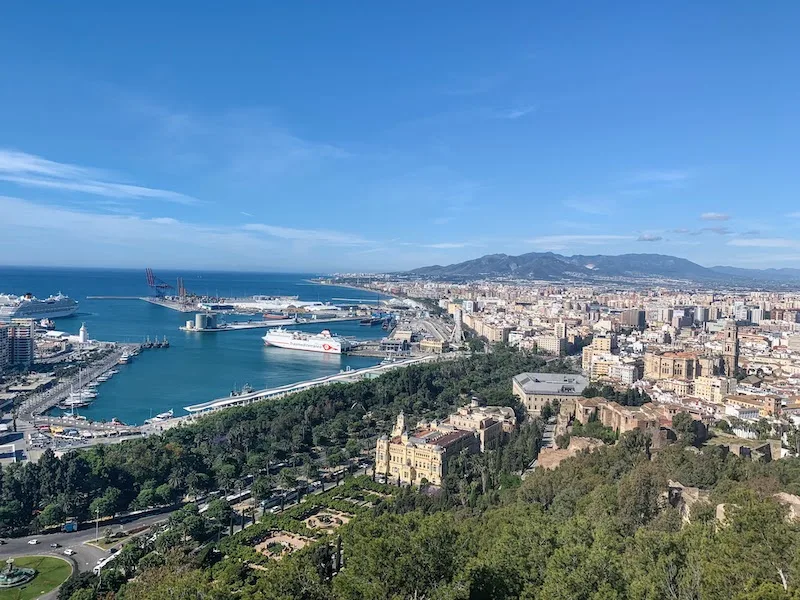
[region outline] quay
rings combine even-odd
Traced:
[[[94,380],[98,377],[107,373],[119,365],[119,361],[123,354],[133,354],[144,348],[141,344],[116,344],[108,355],[98,362],[89,365],[78,374],[66,379],[59,381],[56,385],[30,397],[20,406],[20,413],[33,421],[66,399],[74,389],[78,389],[81,383],[85,385]]]
[[[187,321],[187,324],[178,328],[183,331],[203,333],[231,331],[277,327],[285,327],[301,325],[307,325],[359,321],[362,317],[335,317],[337,318],[317,319],[282,319],[251,321],[244,321],[216,324],[212,319],[211,326],[207,325],[198,327],[196,322]],[[206,320],[203,322],[207,323],[210,321]]]
[[[428,355],[399,360],[388,363],[362,369],[350,369],[337,374],[288,385],[218,399],[185,407],[184,408],[191,416],[195,416],[234,406],[242,406],[266,400],[276,399],[294,393],[319,386],[336,383],[348,383],[367,378],[377,377],[381,374],[394,369],[411,365],[446,360],[450,360],[460,357],[462,353],[455,352],[447,354]],[[161,425],[166,425],[169,420],[165,420]]]

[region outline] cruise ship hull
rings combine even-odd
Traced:
[[[337,342],[316,344],[303,344],[298,340],[275,340],[265,339],[264,341],[266,346],[271,346],[285,349],[306,351],[330,354],[342,354],[341,346]]]
[[[68,297],[60,295],[43,300],[28,297],[18,298],[14,296],[0,296],[0,320],[23,319],[32,319],[36,320],[69,317],[74,315],[78,310],[78,303]]]

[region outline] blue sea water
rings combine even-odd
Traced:
[[[265,347],[262,341],[263,329],[200,334],[180,331],[178,327],[194,317],[194,313],[181,313],[136,299],[87,299],[87,296],[146,296],[150,294],[143,270],[121,270],[0,267],[0,293],[32,293],[41,298],[60,291],[80,302],[77,316],[55,320],[58,329],[75,335],[85,321],[90,338],[104,341],[141,342],[147,337],[168,337],[171,348],[146,350],[128,364],[118,367],[120,372],[109,381],[99,386],[97,400],[79,413],[96,420],[118,418],[127,423],[140,424],[150,416],[173,409],[176,415],[184,414],[184,406],[225,396],[247,383],[257,389],[273,387],[337,373],[346,367],[361,368],[377,364],[380,360],[364,357],[324,355]],[[230,297],[259,294],[299,296],[301,300],[343,303],[349,301],[376,302],[378,294],[352,289],[308,283],[311,274],[163,272],[156,275],[175,286],[176,277],[182,276],[189,292]],[[381,338],[385,333],[378,327],[362,327],[355,321],[328,326],[334,333],[364,339]],[[315,332],[325,329],[326,325],[302,325],[299,329]]]

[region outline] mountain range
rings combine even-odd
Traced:
[[[490,278],[508,277],[524,279],[555,280],[571,279],[658,278],[686,280],[700,282],[727,282],[736,283],[757,282],[800,283],[800,269],[787,268],[777,269],[751,269],[723,266],[705,267],[683,258],[658,254],[586,255],[566,256],[550,252],[533,252],[515,256],[500,254],[490,254],[471,260],[446,266],[436,265],[414,269],[408,274],[443,279]]]

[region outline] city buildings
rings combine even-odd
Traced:
[[[512,377],[512,391],[521,401],[529,415],[538,416],[545,405],[558,401],[569,400],[581,395],[589,382],[587,378],[581,375],[544,373],[523,373]]]
[[[450,457],[464,451],[471,453],[483,452],[497,448],[516,426],[516,418],[511,407],[480,406],[474,400],[470,405],[462,407],[441,422],[421,423],[411,432],[407,431],[404,414],[399,415],[390,436],[381,436],[378,440],[375,453],[375,472],[384,475],[388,481],[402,484],[419,485],[426,483],[440,486],[447,473],[447,462]]]

